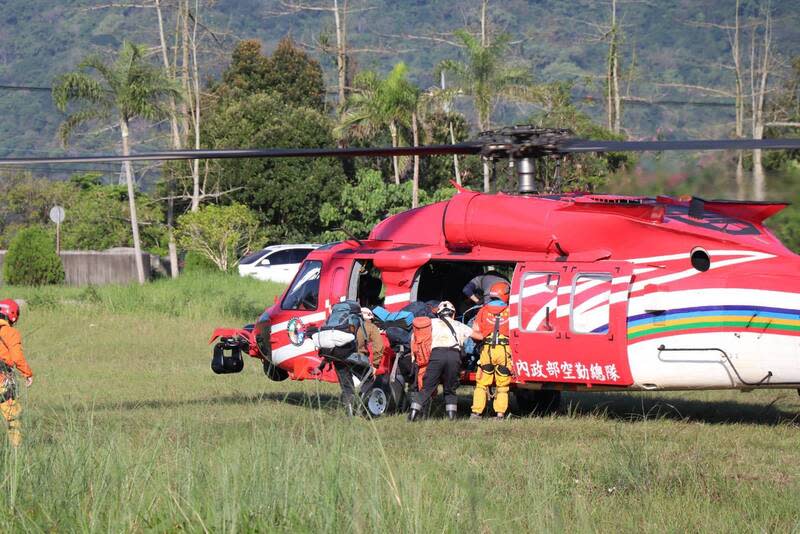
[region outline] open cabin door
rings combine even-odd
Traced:
[[[518,263],[512,284],[511,307],[511,343],[517,382],[543,382],[623,386],[632,384],[627,355],[627,302],[631,276],[631,266],[625,262],[594,262],[590,263],[550,262]]]

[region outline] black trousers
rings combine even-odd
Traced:
[[[340,362],[334,362],[333,364],[341,389],[340,401],[345,406],[352,403],[355,395],[355,388],[353,378],[354,373],[358,376],[361,382],[360,393],[362,397],[368,393],[374,385],[374,376],[369,369]]]
[[[431,352],[430,360],[424,376],[422,390],[418,393],[416,402],[412,404],[412,408],[419,410],[426,408],[434,391],[440,382],[443,384],[444,401],[446,411],[455,411],[457,407],[457,389],[460,384],[459,376],[461,365],[461,356],[459,350],[451,348],[434,348]]]

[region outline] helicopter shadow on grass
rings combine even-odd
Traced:
[[[278,402],[294,406],[331,411],[338,409],[338,396],[322,393],[292,392],[280,393],[274,392],[250,395],[232,394],[215,397],[207,397],[192,399],[173,400],[169,399],[147,399],[132,401],[124,401],[89,404],[78,409],[89,411],[107,411],[122,410],[155,409],[161,410],[193,406],[236,405],[256,405],[265,402]]]
[[[588,416],[598,416],[612,420],[625,421],[633,423],[656,420],[665,420],[714,424],[749,424],[770,426],[781,425],[800,426],[800,400],[794,390],[775,390],[772,401],[765,404],[739,402],[734,400],[702,400],[633,394],[609,393],[571,393],[563,395],[560,413],[567,416],[579,417]],[[787,401],[792,406],[797,406],[796,410],[779,407],[777,403]]]

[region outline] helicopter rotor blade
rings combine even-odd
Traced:
[[[126,156],[118,155],[69,156],[20,158],[0,158],[0,166],[17,166],[39,164],[93,163],[108,162],[188,160],[203,159],[277,158],[328,157],[364,157],[409,156],[418,155],[422,156],[464,154],[476,154],[480,152],[480,145],[471,143],[447,145],[431,145],[415,147],[369,147],[365,148],[351,147],[344,148],[258,149],[192,150],[185,150],[139,153]]]
[[[0,158],[0,167],[16,167],[40,164],[113,163],[128,161],[156,161],[214,159],[268,158],[347,157],[429,156],[442,155],[473,155],[482,154],[489,157],[507,157],[521,147],[523,152],[535,157],[550,154],[557,154],[617,152],[730,150],[742,150],[763,149],[767,150],[790,149],[800,149],[800,139],[795,138],[781,139],[737,139],[658,141],[610,141],[567,138],[538,144],[536,140],[518,145],[513,141],[505,141],[498,143],[484,143],[479,140],[457,144],[429,145],[414,147],[381,147],[241,149],[164,151],[132,154],[127,156],[111,155]]]
[[[800,149],[800,139],[794,138],[786,139],[738,139],[704,140],[652,141],[620,141],[586,140],[578,139],[565,141],[557,145],[556,152],[563,153],[612,152],[622,152],[665,151],[742,150],[763,149],[767,150],[788,149]]]

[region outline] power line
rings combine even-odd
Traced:
[[[53,87],[38,86],[18,85],[10,85],[0,84],[0,90],[34,91],[51,92]]]

